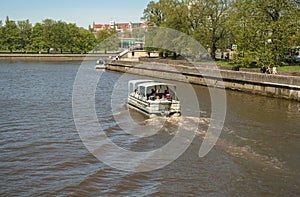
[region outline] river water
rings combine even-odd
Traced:
[[[200,118],[180,116],[181,120],[192,120],[201,123],[190,145],[185,152],[174,161],[162,168],[145,172],[124,171],[111,167],[96,158],[94,154],[90,153],[81,139],[74,122],[72,106],[72,93],[74,81],[81,62],[56,62],[2,61],[0,67],[0,166],[1,173],[0,190],[0,196],[300,196],[300,103],[292,101],[273,98],[232,91],[226,91],[227,99],[227,110],[225,122],[220,136],[216,144],[210,152],[204,157],[199,157],[198,154],[205,132],[211,121],[211,104],[208,88],[201,86],[193,85],[199,104]],[[84,75],[101,75],[101,79],[98,83],[95,96],[95,103],[97,118],[107,136],[119,146],[136,151],[147,151],[161,147],[176,135],[177,124],[178,120],[164,120],[164,127],[154,137],[138,138],[124,133],[118,124],[120,122],[126,125],[129,114],[137,125],[150,124],[157,127],[162,123],[160,118],[154,119],[147,119],[136,112],[127,110],[125,105],[127,89],[113,94],[114,85],[121,78],[126,80],[145,78],[140,76],[110,72],[95,71],[93,64]],[[175,82],[182,95],[190,96],[185,90],[186,83]],[[189,109],[189,101],[185,99],[185,106]],[[117,102],[117,107],[112,106],[110,101]],[[119,158],[125,162],[128,158]]]

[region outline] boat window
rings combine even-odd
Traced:
[[[145,97],[145,87],[144,86],[140,86],[139,88],[139,92],[142,97]]]
[[[133,92],[133,84],[131,83],[129,83],[128,92],[129,94]]]

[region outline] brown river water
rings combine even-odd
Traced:
[[[216,144],[208,154],[203,157],[198,156],[199,149],[203,141],[205,133],[211,122],[211,101],[209,92],[207,87],[192,85],[200,108],[195,110],[188,99],[190,95],[185,83],[175,82],[180,94],[188,98],[182,98],[183,106],[191,111],[198,110],[200,117],[184,116],[172,119],[156,118],[148,119],[134,111],[128,111],[125,104],[127,95],[127,84],[124,83],[119,91],[114,93],[116,82],[121,78],[125,80],[146,78],[141,76],[111,72],[95,71],[93,63],[85,72],[85,76],[102,75],[95,91],[95,109],[99,125],[109,139],[119,146],[132,151],[150,151],[161,147],[172,140],[178,128],[178,123],[182,120],[191,124],[197,122],[199,126],[188,148],[178,158],[161,168],[143,172],[125,171],[115,168],[100,160],[87,149],[74,123],[72,104],[73,84],[81,62],[0,61],[0,70],[0,196],[300,196],[300,102],[291,101],[226,90],[227,108],[224,126]],[[133,130],[139,125],[164,126],[153,136],[142,138],[127,134],[119,123]],[[101,151],[113,157],[121,156],[114,152],[100,147]],[[136,125],[128,123],[129,115]],[[119,157],[121,163],[129,158]],[[189,126],[183,128],[188,132]],[[90,124],[87,118],[86,125]],[[112,105],[112,101],[118,104]]]

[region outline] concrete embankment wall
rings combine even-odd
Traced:
[[[0,54],[0,60],[31,60],[50,61],[79,61],[88,60],[95,61],[99,59],[99,58],[103,58],[111,56],[115,56],[115,54]]]
[[[124,72],[141,75],[180,81],[188,81],[195,84],[205,85],[217,87],[224,87],[229,89],[247,92],[263,95],[288,99],[300,101],[300,77],[279,75],[273,75],[241,71],[221,70],[214,70],[208,67],[198,67],[197,69],[194,67],[183,65],[176,65],[157,63],[151,63],[149,62],[145,64],[140,62],[132,62],[116,61],[109,64],[107,69],[113,71]]]

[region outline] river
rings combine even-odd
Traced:
[[[203,157],[198,156],[199,149],[204,138],[205,130],[210,125],[211,105],[209,92],[207,87],[192,85],[198,102],[201,116],[197,119],[183,116],[181,120],[191,120],[201,123],[187,150],[171,163],[161,168],[144,172],[125,171],[114,168],[98,159],[87,148],[83,142],[74,121],[72,106],[73,86],[81,62],[6,61],[0,61],[0,167],[1,173],[0,196],[300,196],[300,102],[267,97],[226,90],[227,108],[224,126],[216,144],[208,154]],[[98,83],[95,95],[96,114],[103,131],[117,145],[135,151],[147,151],[162,147],[166,143],[172,140],[178,128],[177,121],[164,120],[164,126],[154,137],[138,138],[124,133],[118,122],[130,128],[137,126],[126,125],[129,114],[138,126],[148,124],[159,126],[162,120],[159,118],[150,120],[133,111],[128,111],[125,105],[127,89],[113,93],[117,80],[141,79],[145,77],[112,72],[95,71],[93,64],[85,73],[88,79],[90,75],[101,75],[101,79]],[[175,82],[181,95],[190,96],[183,82]],[[192,111],[189,100],[183,100],[185,106]],[[116,102],[117,106],[112,105],[111,101]]]

